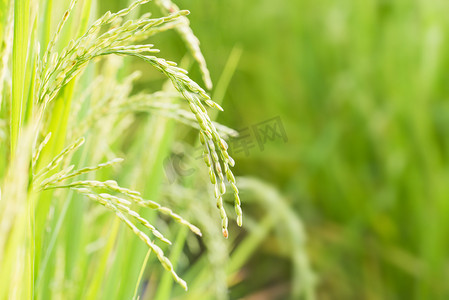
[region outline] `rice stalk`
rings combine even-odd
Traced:
[[[30,0],[24,0],[22,1],[14,1],[14,32],[13,41],[12,64],[12,88],[10,124],[11,148],[12,158],[15,155],[16,147],[24,120],[25,116],[25,110],[28,100],[25,94],[25,85],[27,73],[27,65],[26,61],[28,54],[29,45],[28,44],[30,17]]]

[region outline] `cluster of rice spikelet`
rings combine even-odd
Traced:
[[[123,18],[139,5],[149,2],[149,0],[137,0],[127,8],[115,13],[107,12],[90,26],[85,33],[75,40],[71,40],[61,53],[55,52],[55,46],[66,23],[77,1],[73,0],[64,15],[38,66],[36,81],[35,105],[39,108],[41,117],[46,113],[50,103],[54,100],[63,87],[84,70],[88,62],[107,55],[131,56],[144,60],[164,74],[188,103],[193,115],[186,116],[186,112],[177,108],[172,109],[173,114],[189,123],[195,121],[200,132],[200,140],[204,148],[204,160],[209,169],[210,181],[214,185],[217,204],[221,218],[223,235],[228,238],[228,219],[223,203],[223,195],[226,191],[225,177],[232,188],[235,198],[235,209],[238,225],[242,227],[242,209],[235,178],[231,170],[234,161],[227,152],[227,145],[216,126],[209,117],[205,106],[222,110],[197,83],[190,79],[184,69],[177,67],[176,63],[154,56],[159,51],[150,44],[132,44],[142,41],[155,34],[175,27],[187,43],[193,55],[199,63],[205,84],[208,88],[212,86],[204,59],[199,49],[199,42],[193,34],[185,17],[189,12],[185,10],[180,10],[169,1],[158,1],[161,8],[171,13],[165,17],[151,19],[149,13],[135,20],[123,22]],[[138,192],[121,187],[113,180],[104,181],[86,180],[67,183],[68,179],[121,162],[123,159],[116,159],[94,166],[74,170],[73,164],[57,172],[56,168],[61,166],[63,161],[68,161],[73,152],[84,144],[84,138],[80,138],[66,148],[43,168],[36,170],[40,153],[51,137],[49,133],[34,150],[32,159],[33,187],[37,191],[60,188],[69,188],[102,205],[113,212],[154,252],[161,263],[173,276],[176,281],[186,289],[186,284],[175,272],[171,263],[160,248],[143,232],[134,223],[138,223],[149,229],[153,236],[165,243],[171,244],[155,227],[133,210],[132,204],[153,209],[170,217],[175,221],[186,226],[197,235],[201,235],[200,230],[168,208],[164,207],[153,201],[143,199]],[[128,109],[136,109],[136,106],[130,105]]]
[[[171,80],[175,87],[184,97],[189,103],[190,109],[194,114],[200,127],[200,140],[204,148],[204,160],[209,169],[211,183],[215,185],[215,196],[217,200],[217,207],[219,208],[222,221],[222,229],[224,237],[228,237],[228,219],[223,204],[222,196],[226,191],[224,175],[232,187],[235,198],[235,210],[237,217],[237,224],[242,227],[242,212],[238,189],[236,185],[235,179],[230,167],[234,166],[234,161],[227,152],[228,146],[224,139],[221,138],[216,128],[208,115],[203,103],[211,107],[223,110],[220,106],[212,100],[203,89],[186,75],[186,71],[178,67],[172,62],[152,56],[140,57],[149,62],[164,73]],[[141,56],[139,53],[135,55]]]

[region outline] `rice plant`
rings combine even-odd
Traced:
[[[129,129],[138,110],[145,106],[161,111],[170,111],[157,103],[170,103],[182,97],[192,113],[187,112],[181,102],[173,113],[179,119],[185,120],[199,129],[205,157],[221,218],[223,236],[228,237],[228,221],[222,198],[226,191],[225,176],[234,190],[238,226],[242,226],[242,212],[235,180],[230,167],[235,164],[227,151],[226,143],[209,117],[205,106],[222,110],[199,85],[188,77],[187,72],[175,63],[156,56],[159,50],[146,42],[155,35],[175,28],[185,41],[201,68],[206,86],[211,89],[211,81],[197,40],[188,26],[187,10],[180,10],[169,1],[156,2],[165,16],[152,18],[150,12],[134,18],[131,13],[150,0],[134,1],[126,8],[114,13],[108,11],[95,21],[89,21],[95,16],[92,1],[70,1],[54,30],[52,24],[53,1],[26,1],[1,1],[0,18],[1,64],[2,146],[1,250],[0,261],[2,283],[0,297],[17,299],[58,297],[67,282],[65,274],[82,281],[82,274],[76,274],[77,266],[61,266],[59,258],[67,265],[70,250],[55,246],[55,241],[60,233],[68,210],[79,208],[78,195],[90,200],[116,216],[119,221],[127,226],[147,247],[178,284],[187,290],[187,283],[178,276],[173,265],[157,241],[171,245],[171,241],[138,211],[138,205],[166,216],[200,236],[200,229],[169,208],[146,198],[133,189],[123,187],[111,179],[101,180],[100,177],[112,176],[124,159],[119,158],[103,159],[115,155],[112,144],[126,142],[122,140],[113,141],[114,135]],[[160,92],[130,96],[134,74],[124,80],[124,84],[114,86],[118,69],[124,59],[106,58],[113,55],[119,57],[132,57],[140,59],[163,74],[170,84]],[[78,92],[92,78],[97,84],[82,96]],[[96,298],[98,287],[91,286],[85,295]],[[58,280],[62,280],[58,290],[51,288]],[[117,240],[117,231],[111,235],[111,243]],[[152,150],[159,147],[158,143],[151,143]],[[152,128],[148,131],[153,135],[159,134]]]
[[[266,218],[259,223],[256,215],[245,216],[248,226],[242,232],[243,218],[238,180],[233,173],[234,160],[228,153],[227,137],[238,135],[236,131],[214,121],[216,112],[223,110],[220,105],[238,56],[233,54],[215,93],[215,102],[209,95],[213,85],[199,42],[189,25],[188,13],[168,0],[136,0],[113,12],[102,13],[101,2],[89,0],[54,1],[0,0],[0,299],[232,299],[229,289],[249,278],[239,271],[275,227],[290,237],[288,256],[294,261],[295,283],[286,293],[295,298],[313,299],[313,277],[304,247],[304,235],[295,236],[290,226],[301,228],[300,220],[289,212],[284,199],[270,188],[255,180],[241,179],[251,203],[251,191],[256,194],[255,203],[266,211]],[[201,162],[194,177],[176,178],[174,183],[167,182],[164,167],[173,150],[191,155],[198,145],[202,149]],[[187,52],[178,64],[164,57],[157,46],[164,34],[182,41]],[[201,80],[192,80],[187,71],[193,63],[199,70]]]

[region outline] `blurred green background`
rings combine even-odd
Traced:
[[[238,63],[224,95],[223,106],[226,112],[218,114],[218,121],[236,129],[244,129],[278,116],[289,141],[278,138],[268,141],[262,151],[256,143],[247,153],[236,154],[236,174],[261,178],[273,184],[289,200],[290,208],[303,219],[308,237],[307,250],[317,278],[316,287],[318,299],[449,299],[448,275],[449,227],[449,85],[447,81],[448,64],[449,2],[434,0],[296,0],[198,1],[181,0],[176,3],[183,9],[189,9],[192,28],[199,38],[215,84],[219,81],[230,58]],[[286,281],[290,277],[288,262],[279,258],[267,239],[252,262],[253,270],[265,270]],[[182,42],[172,33],[162,37],[161,55],[179,62],[186,50]],[[106,4],[113,11],[124,6],[127,1]],[[195,80],[201,81],[195,64],[190,72]],[[263,294],[253,299],[271,299]]]
[[[262,152],[257,145],[248,154],[237,154],[237,174],[256,176],[274,184],[289,200],[291,207],[303,220],[308,236],[308,251],[317,279],[318,299],[449,299],[448,275],[449,227],[449,103],[448,64],[449,2],[432,0],[333,0],[192,1],[177,1],[181,8],[190,9],[191,25],[199,38],[214,81],[218,81],[234,48],[241,49],[242,54],[224,97],[225,112],[219,114],[218,121],[240,130],[279,115],[288,137],[288,143],[279,138],[268,142]],[[180,42],[171,44],[163,51],[175,59],[186,51]],[[263,257],[253,264],[270,264],[269,259]],[[259,252],[271,252],[268,242]],[[200,80],[196,68],[191,71],[194,78]]]

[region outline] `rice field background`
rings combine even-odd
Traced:
[[[374,0],[186,1],[118,1],[94,0],[62,1],[0,0],[0,299],[449,299],[449,246],[449,148],[448,19],[449,3],[435,0]]]

